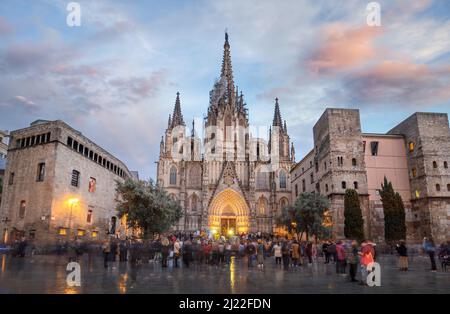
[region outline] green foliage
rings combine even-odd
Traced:
[[[393,188],[392,183],[384,177],[384,182],[381,186],[380,194],[384,212],[385,232],[385,238],[386,242],[391,243],[407,238],[406,237],[405,211],[403,201],[399,193],[395,192]]]
[[[302,193],[297,199],[293,206],[289,206],[282,209],[281,215],[278,219],[278,224],[282,225],[287,227],[289,231],[293,231],[295,226],[295,231],[300,232],[304,232],[307,236],[312,235],[319,238],[327,236],[330,234],[330,230],[323,226],[324,211],[329,207],[329,200],[325,197],[315,193]]]
[[[147,181],[139,181],[127,180],[124,182],[117,182],[116,190],[117,192],[117,209],[119,217],[126,215],[128,226],[137,230],[141,230],[145,239],[156,233],[162,233],[170,229],[182,216],[182,211],[181,207],[176,201],[172,200],[165,191],[151,180]]]
[[[344,202],[344,234],[346,238],[359,240],[359,241],[363,240],[364,236],[364,220],[363,220],[359,197],[357,191],[353,189],[347,189],[345,193]]]

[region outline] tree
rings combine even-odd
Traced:
[[[384,216],[385,234],[385,238],[386,242],[391,244],[402,239],[406,238],[405,210],[403,201],[399,193],[394,191],[392,184],[385,176],[384,178],[384,182],[381,186],[381,190],[379,190],[380,195],[383,206]]]
[[[329,206],[329,202],[327,198],[315,193],[301,193],[293,205],[282,209],[281,217],[278,219],[278,223],[287,227],[290,232],[294,229],[298,232],[305,233],[307,238],[311,235],[316,237],[316,239],[329,234],[328,228],[324,227],[323,224],[324,213]]]
[[[162,233],[168,230],[181,218],[182,214],[181,206],[176,201],[169,197],[165,191],[151,180],[147,181],[139,181],[127,180],[124,182],[117,182],[116,190],[117,192],[117,209],[119,217],[126,216],[127,224],[130,228],[137,230],[141,230],[144,238],[148,238],[156,233]]]
[[[344,202],[344,234],[346,238],[352,239],[363,240],[364,236],[364,223],[361,210],[359,196],[356,190],[352,189],[347,189],[345,193]]]

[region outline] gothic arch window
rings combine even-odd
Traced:
[[[285,187],[286,189],[286,172],[283,170],[282,169],[279,173],[279,184],[280,188],[284,189]]]
[[[191,196],[190,203],[190,208],[192,212],[193,210],[193,212],[198,210],[198,198],[196,194],[195,193]]]
[[[288,202],[287,198],[284,197],[280,199],[280,208],[282,211],[285,207],[289,206],[289,202]]]
[[[170,185],[176,185],[177,183],[177,168],[174,166],[173,165],[170,169]]]
[[[201,167],[198,165],[194,165],[190,168],[189,173],[189,185],[192,187],[200,187],[201,185]]]
[[[268,215],[268,203],[267,199],[263,196],[262,195],[259,199],[258,204],[258,214],[262,216],[264,216]]]

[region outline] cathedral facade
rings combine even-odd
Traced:
[[[278,99],[275,100],[274,117],[271,125],[266,128],[255,128],[250,126],[248,112],[242,91],[238,91],[234,81],[228,35],[226,33],[220,78],[216,80],[210,93],[210,99],[205,118],[201,122],[200,133],[192,121],[192,127],[187,128],[182,114],[180,94],[177,93],[173,114],[169,116],[168,125],[160,144],[160,154],[157,166],[157,181],[173,198],[179,202],[183,210],[183,216],[175,227],[177,231],[191,232],[199,230],[207,230],[224,234],[239,234],[253,232],[273,233],[277,231],[276,219],[282,208],[291,204],[291,184],[290,171],[295,159],[295,154],[287,130],[286,121],[282,121]]]

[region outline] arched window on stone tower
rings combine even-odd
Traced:
[[[191,211],[195,212],[196,211],[198,210],[198,198],[196,194],[195,193],[191,196],[190,203],[190,207]]]
[[[258,204],[258,214],[261,216],[267,216],[268,214],[268,204],[267,199],[263,196],[262,195],[259,199]]]
[[[170,185],[176,185],[177,183],[177,168],[174,166],[173,165],[170,169]]]
[[[286,189],[286,172],[284,170],[280,170],[279,175],[279,184],[280,188],[284,189],[285,187]]]

